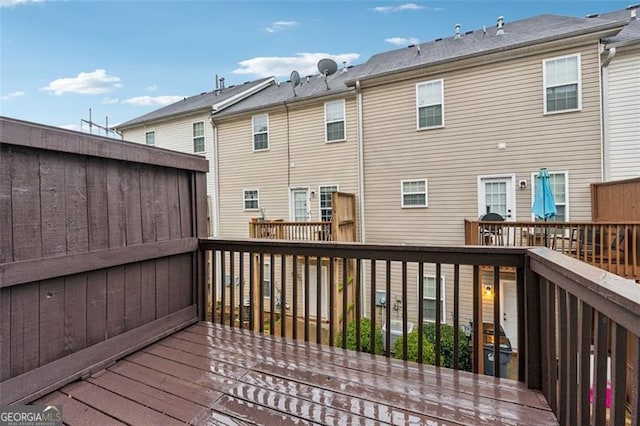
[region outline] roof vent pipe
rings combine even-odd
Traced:
[[[420,45],[418,41],[415,46],[416,48],[416,55],[420,55],[421,51]]]
[[[503,16],[499,16],[497,20],[497,24],[498,30],[497,28],[496,34],[497,36],[504,35],[505,33],[503,28],[504,24],[504,18]]]
[[[461,23],[460,25],[459,23],[454,26],[455,30],[455,34],[454,39],[459,39],[461,36],[460,31],[461,27]]]
[[[631,20],[638,20],[640,19],[637,15],[637,8],[635,8],[630,11],[630,16]]]
[[[222,77],[219,79],[220,83],[220,89],[224,89],[225,87],[225,79],[226,78]]]

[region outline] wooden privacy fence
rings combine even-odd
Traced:
[[[640,221],[640,177],[630,179],[592,184],[591,187],[592,211],[592,217],[594,221]]]
[[[77,378],[102,368],[108,363],[198,319],[195,284],[201,273],[200,256],[196,256],[199,237],[206,236],[206,183],[207,161],[199,157],[4,118],[0,118],[0,405],[27,402]]]

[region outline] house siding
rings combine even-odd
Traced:
[[[618,180],[636,177],[640,176],[640,77],[640,47],[636,46],[634,49],[618,52],[608,67],[608,86],[606,94],[608,107],[607,112],[607,137],[605,151],[608,154],[605,159],[605,168],[606,180]]]
[[[325,143],[324,118],[324,101],[301,107],[289,106],[288,110],[282,107],[255,113],[269,113],[269,151],[253,152],[251,115],[227,118],[218,122],[220,187],[220,224],[222,236],[232,238],[247,238],[250,219],[259,215],[258,211],[243,211],[242,196],[244,189],[254,188],[259,190],[260,203],[268,220],[277,219],[289,220],[289,188],[307,188],[315,194],[310,197],[311,221],[320,221],[319,202],[319,185],[338,185],[341,192],[356,193],[358,186],[356,101],[353,95],[346,99],[346,142]]]
[[[463,220],[478,218],[478,175],[515,176],[515,185],[521,179],[530,183],[526,189],[515,189],[516,220],[531,220],[531,173],[545,166],[551,171],[569,172],[570,220],[590,220],[590,183],[601,181],[601,143],[598,45],[594,43],[578,48],[554,51],[476,67],[449,71],[363,89],[363,105],[366,241],[370,243],[408,243],[451,246],[464,244]],[[543,115],[543,60],[575,53],[581,53],[582,109],[578,112]],[[444,79],[445,128],[416,131],[415,84],[439,78]],[[422,178],[428,179],[428,208],[401,209],[400,180]],[[447,313],[452,311],[452,274],[445,272],[447,288]],[[471,286],[465,284],[461,290],[461,300],[471,301]],[[461,268],[461,280],[467,284],[471,279],[471,268]],[[401,277],[396,273],[392,278],[393,292],[400,292]],[[409,305],[409,317],[417,318],[417,302]],[[498,150],[498,142],[506,143],[506,149]],[[417,299],[415,292],[409,299]]]

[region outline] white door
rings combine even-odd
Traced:
[[[318,308],[317,299],[317,266],[310,263],[309,268],[309,313],[310,317],[317,317],[317,306]],[[321,283],[320,281],[321,288],[321,319],[328,319],[328,311],[329,307],[328,302],[329,300],[327,278],[327,266],[321,266]],[[303,307],[304,305],[304,300],[305,296],[303,290]]]
[[[505,332],[511,343],[513,350],[516,350],[518,346],[517,323],[517,291],[516,282],[512,280],[500,280],[500,302],[502,315],[501,318],[501,324]]]
[[[508,221],[515,221],[516,217],[515,212],[515,202],[514,183],[515,177],[510,176],[506,177],[479,177],[478,200],[478,216],[481,217],[488,213],[495,213],[499,214]]]
[[[291,189],[290,200],[291,205],[290,212],[290,219],[295,222],[306,222],[310,221],[310,207],[309,192],[308,188],[295,188]]]

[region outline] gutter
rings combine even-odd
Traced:
[[[213,190],[214,216],[213,227],[214,237],[220,237],[220,215],[219,192],[219,153],[218,132],[218,128],[212,116],[209,118],[213,129],[213,167],[214,181]]]
[[[616,55],[616,47],[611,47],[607,49],[609,54],[607,56],[603,61],[599,55],[601,62],[600,66],[601,92],[601,126],[602,130],[601,135],[601,181],[608,181],[610,178],[610,166],[609,162],[610,150],[609,121],[608,117],[609,111],[608,93],[609,89],[608,80],[608,66]]]
[[[361,242],[366,242],[365,224],[364,179],[364,156],[363,137],[363,125],[362,121],[363,117],[362,102],[362,93],[359,79],[356,82],[357,106],[357,118],[358,124],[357,129],[358,137],[357,135],[358,155],[358,183],[360,196],[359,205],[360,214]]]

